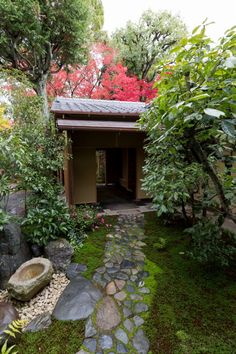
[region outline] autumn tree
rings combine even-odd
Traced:
[[[92,49],[90,54],[90,58],[87,65],[77,65],[65,67],[59,72],[50,77],[47,87],[48,95],[53,96],[77,97],[103,99],[129,101],[147,101],[155,97],[157,90],[153,88],[153,82],[147,82],[144,80],[140,80],[135,76],[129,76],[127,72],[127,68],[120,63],[116,63],[116,52],[114,49],[103,44],[95,44]]]
[[[116,31],[113,36],[113,43],[120,51],[120,56],[122,61],[128,68],[129,74],[136,75],[139,79],[143,79],[151,81],[155,78],[156,74],[155,64],[165,56],[170,50],[186,33],[186,28],[181,19],[177,16],[172,16],[170,12],[165,11],[158,13],[149,10],[144,12],[138,23],[128,22],[126,27]]]
[[[36,93],[43,98],[43,111],[45,116],[49,117],[46,89],[46,85],[49,73],[59,71],[66,64],[78,63],[84,60],[86,49],[85,43],[91,28],[89,21],[88,9],[97,4],[101,10],[101,5],[99,1],[77,0],[50,0],[46,1],[34,0],[26,0],[10,1],[0,0],[0,11],[1,15],[0,30],[0,65],[4,67],[17,69],[25,73],[32,84]],[[100,18],[97,24],[94,17],[93,22],[98,29],[102,22],[101,11],[99,11]]]

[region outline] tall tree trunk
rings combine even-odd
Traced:
[[[35,90],[38,96],[40,96],[42,99],[42,108],[43,116],[44,114],[46,120],[49,120],[50,116],[49,111],[47,94],[46,85],[47,85],[48,73],[47,74],[43,74],[42,76],[39,80],[35,85]]]

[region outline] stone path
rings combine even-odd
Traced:
[[[137,214],[135,215],[120,215],[116,226],[113,233],[107,235],[107,241],[105,250],[104,265],[96,269],[93,280],[101,289],[103,293],[103,297],[98,302],[95,310],[91,316],[87,320],[85,331],[85,338],[82,348],[77,354],[94,353],[98,354],[107,353],[111,354],[118,353],[137,353],[144,354],[148,353],[149,345],[148,340],[143,331],[142,326],[144,322],[143,314],[148,311],[148,307],[144,301],[145,294],[150,293],[149,289],[145,285],[145,279],[149,274],[144,269],[145,256],[141,249],[145,245],[143,228],[144,218],[143,214]]]

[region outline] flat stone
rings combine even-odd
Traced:
[[[137,275],[133,275],[130,277],[131,281],[135,282],[138,278]]]
[[[135,313],[140,314],[138,313],[147,312],[148,310],[148,305],[144,303],[137,303],[135,306]]]
[[[92,282],[82,277],[78,277],[73,279],[72,279],[59,298],[59,299],[53,312],[53,317],[59,320],[76,320],[85,319],[89,317],[93,312],[96,305],[97,301],[101,299],[102,295],[99,289],[96,288]]]
[[[143,300],[143,297],[137,294],[131,294],[130,296],[131,300],[137,301],[135,300],[139,301]]]
[[[105,273],[106,269],[103,265],[102,267],[97,268],[96,271],[97,272],[101,274]]]
[[[123,314],[125,318],[132,316],[132,312],[129,308],[125,307],[123,307]]]
[[[121,272],[119,272],[115,274],[116,278],[120,280],[128,280],[129,276],[128,278],[128,275]]]
[[[106,273],[104,274],[103,275],[104,280],[108,281],[109,282],[110,282],[112,278],[111,277],[111,276]]]
[[[139,353],[145,354],[148,353],[149,347],[149,342],[142,329],[139,329],[136,333],[134,337],[132,342],[134,347],[137,351]]]
[[[113,340],[111,336],[107,335],[103,335],[99,337],[99,345],[103,351],[104,350],[111,349],[113,345]]]
[[[28,325],[24,328],[23,332],[35,332],[48,328],[51,324],[52,323],[51,316],[49,312],[46,312],[37,316],[27,324]]]
[[[81,350],[75,354],[88,354],[90,353],[86,351],[82,349],[83,350]]]
[[[128,349],[127,348],[124,344],[119,342],[117,345],[116,349],[117,351],[115,352],[120,354],[123,353],[128,353]]]
[[[121,319],[119,311],[117,306],[115,302],[111,297],[107,296],[106,296],[99,305],[97,309],[96,320],[96,324],[99,330],[106,330],[108,331],[116,327],[121,321]]]
[[[21,301],[27,301],[31,299],[37,293],[47,285],[48,285],[52,278],[53,272],[52,264],[47,258],[38,257],[30,260],[22,264],[17,270],[11,277],[8,282],[7,287],[10,296],[15,298]]]
[[[121,270],[122,268],[127,269],[131,269],[135,267],[135,263],[129,260],[125,259],[126,260],[123,260],[120,266],[121,266]]]
[[[94,353],[96,349],[97,344],[96,339],[85,339],[83,343],[83,344],[89,351]]]
[[[112,261],[115,263],[121,264],[122,260],[123,262],[123,258],[120,254],[116,253],[118,254],[113,255]]]
[[[124,327],[130,332],[132,332],[134,328],[134,324],[130,319],[126,319],[124,322]]]
[[[129,285],[128,284],[126,288],[129,293],[131,293],[135,292],[135,288],[133,286]]]
[[[138,269],[132,269],[132,275],[135,275],[139,272]]]
[[[116,330],[115,333],[115,337],[120,341],[125,344],[129,344],[128,343],[129,340],[127,335],[126,332],[122,329],[120,328]]]
[[[112,268],[113,267],[113,263],[111,262],[107,262],[106,264],[105,262],[105,267],[108,268]]]
[[[120,292],[114,295],[114,298],[119,301],[123,301],[127,296],[127,294],[123,291]]]
[[[150,290],[148,288],[144,287],[140,288],[139,287],[139,292],[145,294],[149,294],[150,292]]]
[[[122,290],[126,283],[124,280],[120,280],[116,279],[114,280],[116,285],[119,290]]]
[[[106,291],[107,295],[114,295],[117,291],[116,287],[114,282],[113,281],[109,283],[106,287]]]
[[[79,275],[87,270],[87,266],[83,264],[74,263],[70,263],[72,264],[69,264],[66,270],[66,275],[69,280],[70,278],[70,280]]]
[[[93,281],[102,287],[105,287],[106,285],[106,281],[102,279],[102,275],[99,273],[95,273],[93,276]]]
[[[94,326],[91,318],[89,318],[86,323],[85,330],[85,338],[93,337],[93,336],[97,334],[97,332]]]
[[[124,300],[124,305],[128,307],[129,308],[131,308],[132,305],[132,301],[130,300],[126,300],[125,302]]]
[[[117,273],[119,269],[118,269],[114,267],[110,267],[112,268],[107,268],[107,272],[108,274],[112,274]]]
[[[137,327],[141,326],[144,322],[144,321],[141,317],[136,315],[136,316],[133,317],[134,322],[136,327]]]

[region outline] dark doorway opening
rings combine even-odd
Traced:
[[[130,203],[134,205],[133,201],[136,197],[136,149],[120,148],[115,148],[111,149],[97,150],[97,200],[103,208],[108,208],[112,206]]]

